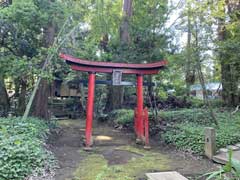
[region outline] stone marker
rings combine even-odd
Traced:
[[[205,130],[205,155],[210,159],[212,159],[216,152],[216,142],[215,129],[210,127],[206,127]]]

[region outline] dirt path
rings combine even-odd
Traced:
[[[134,136],[132,133],[122,132],[101,124],[95,124],[94,133],[94,147],[92,152],[88,153],[83,151],[84,121],[76,120],[67,120],[65,121],[59,121],[62,128],[60,135],[56,136],[51,140],[52,148],[59,162],[59,168],[56,172],[55,180],[133,180],[144,180],[144,174],[147,172],[163,171],[170,170],[175,170],[188,177],[198,176],[207,172],[215,168],[213,164],[207,160],[195,158],[176,151],[172,148],[164,146],[155,141],[151,142],[153,148],[149,151],[143,150],[141,146],[136,146]]]

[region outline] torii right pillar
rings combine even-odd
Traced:
[[[135,124],[136,124],[135,127],[137,129],[135,129],[137,137],[136,143],[143,143],[145,144],[145,148],[150,148],[149,143],[149,138],[148,133],[149,135],[149,129],[148,118],[147,109],[143,110],[143,76],[142,74],[138,74],[137,77],[137,103]]]

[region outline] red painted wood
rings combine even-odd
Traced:
[[[89,72],[88,91],[87,117],[86,120],[86,129],[85,133],[86,137],[86,147],[90,147],[92,140],[92,129],[93,113],[94,99],[95,77],[95,73],[113,73],[113,70],[121,70],[125,74],[137,74],[137,107],[135,111],[134,121],[135,131],[139,140],[144,141],[146,146],[149,144],[149,135],[148,112],[143,112],[143,75],[152,74],[157,74],[161,68],[162,68],[168,63],[165,60],[154,63],[142,64],[115,63],[109,62],[101,62],[91,61],[80,59],[69,55],[63,54],[59,54],[60,58],[66,60],[68,64],[70,64],[72,69],[78,71]]]
[[[101,68],[111,68],[130,69],[159,69],[163,67],[168,63],[166,62],[168,61],[164,60],[158,62],[145,64],[139,64],[121,63],[103,62],[90,61],[77,58],[74,57],[66,54],[60,54],[59,57],[67,61],[68,63],[73,64],[80,66],[92,67],[92,68],[96,67]]]
[[[92,127],[93,117],[94,101],[94,97],[95,81],[95,74],[93,73],[89,73],[88,90],[88,98],[87,109],[86,126],[85,134],[86,140],[86,147],[90,147],[92,144]]]
[[[148,110],[146,107],[144,110],[144,125],[145,133],[144,131],[145,135],[145,146],[148,147],[149,147],[149,121]]]
[[[138,135],[141,140],[145,139],[144,138],[144,131],[143,114],[143,76],[141,75],[137,75],[137,111],[138,119],[137,117],[138,124],[137,122],[138,126],[138,133],[139,131]]]
[[[112,73],[113,71],[113,69],[111,68],[107,68],[93,67],[81,66],[75,65],[71,65],[71,67],[73,70],[87,72],[104,73]],[[139,69],[119,69],[125,74],[143,74],[145,75],[156,74],[160,71],[159,70],[155,69],[137,70]]]
[[[137,108],[134,108],[134,126],[135,134],[137,134]]]

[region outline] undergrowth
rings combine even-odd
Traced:
[[[214,127],[216,130],[216,144],[218,149],[230,145],[240,142],[240,114],[230,115],[230,112],[215,112],[215,114],[219,124],[218,128],[208,120],[209,115],[206,111],[202,110],[197,111],[196,109],[192,110],[181,110],[180,112],[176,112],[170,113],[172,112],[163,113],[164,115],[163,119],[171,121],[174,120],[174,125],[168,127],[165,132],[162,136],[165,142],[173,144],[178,148],[182,150],[198,154],[204,154],[204,131],[205,127]],[[174,116],[174,118],[171,117]]]
[[[52,154],[44,148],[44,142],[49,132],[48,125],[44,121],[34,118],[29,118],[23,122],[20,118],[0,118],[0,180],[22,180],[29,175],[33,173],[40,172],[44,168],[45,168],[55,161]]]
[[[118,109],[120,110],[115,110],[110,113],[109,115],[109,119],[114,121],[115,124],[126,126],[130,126],[133,125],[134,113],[134,111],[130,109]]]
[[[211,118],[207,109],[201,108],[196,108],[192,109],[183,109],[172,111],[161,111],[158,115],[158,123],[154,122],[153,118],[149,112],[150,131],[157,131],[161,134],[161,138],[167,143],[175,145],[179,149],[189,152],[197,154],[204,154],[204,131],[205,127],[214,127],[216,130],[216,143],[218,149],[230,145],[240,142],[240,112],[233,115],[227,111],[221,111],[215,110],[214,113],[219,124],[218,128],[213,122],[212,124]],[[133,125],[134,111],[130,109],[119,109],[121,110],[116,110],[110,113],[109,117],[115,124],[119,124],[126,127],[132,127]],[[161,124],[163,127],[157,128],[158,124]],[[157,134],[155,133],[150,133],[151,134]]]
[[[159,119],[161,119],[167,122],[182,123],[182,122],[187,123],[193,123],[205,125],[209,125],[210,122],[211,124],[209,113],[206,112],[206,109],[179,109],[181,110],[169,111],[161,111],[159,114]]]

